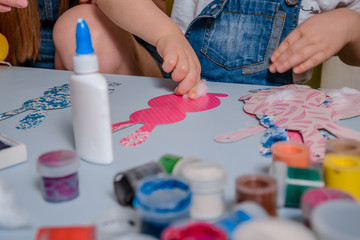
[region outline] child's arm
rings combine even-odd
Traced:
[[[292,68],[295,73],[302,73],[320,64],[334,55],[338,55],[343,62],[350,65],[360,66],[360,14],[352,10],[345,8],[341,8],[328,12],[319,14],[309,18],[297,27],[294,31],[290,33],[274,52],[271,58],[272,63],[268,69],[273,73],[277,72],[282,73]]]
[[[125,30],[143,39],[152,45],[156,46],[157,50],[164,60],[162,67],[167,72],[172,72],[172,77],[174,81],[180,82],[179,86],[175,89],[175,93],[181,95],[188,93],[190,98],[196,98],[196,88],[197,84],[200,80],[200,75],[201,69],[199,61],[195,53],[178,26],[160,9],[150,0],[95,0],[98,6],[112,21]]]
[[[26,0],[0,0],[0,13],[3,12],[9,12],[11,9],[11,7],[22,8],[23,8],[27,7],[28,3],[28,1]]]

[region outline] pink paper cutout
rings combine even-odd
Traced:
[[[298,131],[292,130],[288,130],[288,134],[287,134],[289,139],[290,139],[291,142],[299,143],[303,143],[303,141],[301,133]]]
[[[224,142],[224,143],[228,142],[232,142],[241,140],[247,137],[252,136],[265,131],[267,129],[261,125],[252,125],[254,126],[249,126],[245,128],[232,132],[221,135],[216,137],[215,140],[219,142]]]
[[[324,129],[340,138],[346,138],[360,141],[360,132],[344,127],[336,123],[338,120],[359,115],[360,115],[359,107],[355,110],[350,106],[344,107],[335,103],[328,107],[321,106],[327,97],[324,92],[307,87],[308,86],[292,85],[287,85],[249,94],[240,98],[240,100],[246,100],[244,107],[244,111],[249,114],[262,115],[273,115],[275,125],[290,130],[297,131],[300,133],[305,144],[309,145],[311,152],[311,160],[313,164],[322,160],[325,154],[325,145],[326,139],[318,129]],[[223,140],[226,135],[230,138],[239,140],[247,136],[247,131],[254,129],[259,130],[251,132],[254,134],[259,133],[262,128],[250,127],[243,129],[217,137],[216,140]],[[360,99],[350,93],[348,98],[353,100],[353,104],[359,105]],[[287,90],[288,99],[278,99],[274,96],[280,95]]]
[[[130,115],[130,120],[113,124],[112,127],[113,132],[117,131],[137,123],[141,123],[145,124],[135,132],[124,138],[120,141],[121,145],[128,147],[137,146],[145,141],[156,126],[160,124],[168,124],[181,121],[186,118],[186,112],[198,112],[208,110],[216,107],[220,105],[220,99],[217,97],[227,97],[227,94],[215,93],[207,93],[205,96],[197,98],[196,100],[187,99],[173,94],[164,95],[153,98],[147,104],[152,108],[143,109],[135,112]]]
[[[354,90],[356,89],[350,89],[345,87],[339,90],[329,89],[324,91],[328,96],[332,96],[336,99],[335,100],[334,102],[330,104],[329,108],[333,109],[334,118],[337,119],[345,119],[353,117],[358,116],[360,115],[360,91]],[[337,98],[342,98],[340,99]]]

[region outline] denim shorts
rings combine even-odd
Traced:
[[[270,73],[268,69],[271,55],[279,44],[297,25],[301,1],[277,0],[215,0],[208,5],[190,25],[186,31],[185,35],[194,49],[200,61],[202,69],[202,78],[210,81],[236,83],[267,85],[280,85],[292,83],[292,71],[290,70],[282,74],[277,73],[275,74]]]

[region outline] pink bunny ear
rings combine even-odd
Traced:
[[[132,120],[128,120],[130,121],[126,121],[112,124],[112,132],[115,132],[122,129],[130,126],[136,123]]]
[[[241,97],[238,99],[241,101],[249,99],[253,96],[253,93],[249,94],[248,94]]]
[[[152,125],[146,124],[137,130],[137,131],[122,139],[121,138],[120,144],[126,147],[133,147],[143,143],[144,142],[145,142],[156,125]]]
[[[241,140],[247,137],[252,136],[265,131],[266,129],[266,128],[260,125],[254,125],[256,126],[251,126],[229,133],[228,133],[215,137],[215,141],[220,142],[233,142]]]

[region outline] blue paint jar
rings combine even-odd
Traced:
[[[184,181],[170,176],[160,175],[156,175],[156,176],[145,178],[139,184],[137,188],[134,200],[134,207],[138,209],[140,214],[140,219],[141,232],[159,238],[163,230],[168,226],[175,222],[188,217],[189,215],[189,209],[191,201],[191,194],[189,185]]]
[[[159,163],[155,162],[151,162],[144,164],[128,170],[121,172],[117,173],[114,178],[114,190],[116,198],[119,204],[123,206],[132,206],[136,190],[136,187],[141,180],[147,177],[153,176],[164,173],[164,169]]]

